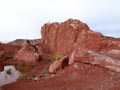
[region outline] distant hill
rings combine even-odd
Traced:
[[[34,45],[40,41],[40,39],[32,39],[34,40],[30,39],[17,39],[8,43],[9,44],[21,46],[25,40],[29,40],[31,45]]]

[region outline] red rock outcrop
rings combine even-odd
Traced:
[[[19,51],[21,47],[19,46],[12,45],[8,44],[2,44],[1,42],[0,47],[0,61],[2,61],[10,57],[14,57],[15,54]]]
[[[77,55],[80,57],[84,56],[84,52],[89,51],[87,50],[104,51],[109,50],[115,48],[113,49],[118,48],[116,49],[120,48],[120,39],[116,39],[111,37],[106,37],[104,36],[100,33],[92,31],[86,24],[78,20],[77,20],[70,19],[66,21],[61,23],[49,23],[45,24],[42,28],[42,43],[48,47],[49,52],[53,54],[55,53],[59,53],[64,55],[69,54],[71,54],[71,52],[75,51],[75,55],[79,54]]]
[[[3,58],[4,56],[4,52],[1,48],[0,50],[0,58]]]
[[[42,41],[41,39],[42,44],[48,48],[49,49],[47,49],[49,53],[48,54],[53,56],[58,53],[62,55],[62,56],[67,55],[70,57],[69,64],[71,64],[75,62],[75,61],[79,61],[81,62],[85,60],[87,56],[88,55],[86,55],[88,51],[92,51],[108,53],[111,50],[117,49],[116,50],[120,49],[120,39],[116,38],[108,37],[102,35],[101,33],[92,31],[86,24],[78,20],[70,19],[66,21],[61,23],[49,23],[45,24],[42,28]]]
[[[37,50],[34,46],[30,45],[29,41],[26,40],[23,45],[23,46],[18,52],[15,56],[15,59],[23,61],[29,63],[36,64],[37,60],[41,59],[40,58],[40,55],[37,51]]]
[[[80,30],[80,32],[83,31],[88,31],[89,29],[87,25],[77,20],[75,20],[69,19],[68,21],[61,23],[55,23],[49,24],[49,23],[44,25],[42,28],[42,39],[43,45],[44,43],[47,47],[48,45],[48,49],[51,54],[59,53],[63,55],[70,54],[72,52],[78,37],[77,37],[79,33]]]

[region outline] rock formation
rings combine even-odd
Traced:
[[[0,58],[3,58],[4,56],[4,52],[0,47]]]
[[[23,46],[18,52],[15,56],[15,59],[23,61],[29,63],[33,63],[34,65],[37,61],[38,60],[40,59],[40,55],[37,51],[36,47],[32,46],[29,42],[29,41],[26,40],[23,45]]]
[[[93,51],[88,51],[88,53],[89,57],[88,55],[89,58],[83,62],[89,63],[94,65],[98,65],[106,68],[117,72],[120,72],[120,59],[117,58],[106,54],[105,53],[101,53]]]
[[[2,59],[2,61],[7,58],[11,57],[15,57],[13,56],[19,51],[21,47],[20,46],[16,46],[8,44],[2,44],[1,42],[0,47],[0,62]]]
[[[64,57],[64,56],[68,56],[69,58],[69,65],[74,64],[72,63],[77,62],[88,63],[98,65],[111,70],[118,72],[120,72],[120,63],[119,65],[120,57],[120,39],[118,38],[107,37],[102,35],[101,33],[92,31],[88,26],[88,25],[78,20],[74,19],[70,19],[66,21],[61,23],[46,23],[46,24],[42,26],[41,31],[42,35],[42,39],[37,44],[33,45],[31,45],[30,41],[26,40],[23,45],[23,46],[14,57],[15,59],[30,63],[34,63],[42,57],[42,58],[49,57],[54,57],[58,54]],[[62,66],[62,60],[58,60],[60,61],[56,61],[50,66],[50,70],[49,70],[51,73],[56,72],[57,69]],[[1,52],[0,55],[1,58],[3,56],[3,52]],[[6,53],[5,50],[4,53]],[[52,70],[51,68],[52,66]]]
[[[70,19],[66,21],[61,23],[48,23],[44,25],[41,29],[42,35],[42,41],[41,39],[42,44],[48,48],[47,50],[48,54],[53,56],[57,53],[61,54],[63,56],[68,55],[70,59],[69,62],[69,64],[71,64],[77,61],[82,62],[84,62],[87,58],[88,60],[87,55],[88,51],[92,51],[99,52],[97,53],[103,52],[107,54],[109,54],[108,52],[112,50],[119,50],[120,48],[120,39],[118,38],[107,37],[102,35],[101,33],[92,31],[86,24],[78,20]],[[104,64],[108,62],[109,61],[108,58],[104,58],[107,59],[107,62],[104,62]],[[116,66],[116,63],[112,63],[111,65]],[[105,69],[107,67],[103,65],[102,65]],[[114,71],[118,71],[119,73],[119,70],[115,70],[114,68]],[[116,59],[111,59],[113,60],[112,62]],[[97,63],[100,64],[101,66],[101,63]],[[100,56],[102,57],[101,54]],[[99,57],[98,60],[100,59]]]
[[[0,72],[0,85],[3,85],[11,83],[16,81],[20,76],[21,75],[19,71],[14,68],[16,67],[12,66],[5,66],[4,69],[4,71]]]

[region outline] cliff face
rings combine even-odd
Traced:
[[[85,24],[77,20],[75,20],[69,19],[69,20],[62,23],[58,23],[46,24],[42,27],[42,42],[46,45],[47,45],[49,49],[48,48],[49,52],[54,53],[59,53],[63,55],[70,54],[73,50],[75,47],[75,45],[77,41],[78,37],[80,33],[80,32],[84,31],[88,31],[89,29],[89,27]]]
[[[112,50],[115,51],[119,51],[120,47],[120,39],[116,38],[108,37],[102,35],[101,33],[92,31],[86,24],[78,20],[70,19],[66,21],[61,23],[48,23],[43,26],[41,31],[42,33],[42,38],[41,43],[48,48],[47,50],[49,55],[55,56],[57,54],[61,54],[59,55],[65,56],[65,55],[69,56],[69,64],[71,64],[77,61],[85,63],[96,64],[109,69],[119,72],[118,67],[120,70],[120,64],[119,60],[114,59],[116,58],[116,55],[118,59],[119,58],[120,58],[118,55],[113,54],[115,55],[108,53]],[[97,53],[92,53],[92,52],[96,52]],[[100,54],[103,53],[102,55]],[[110,59],[111,61],[108,60]],[[99,52],[99,56],[98,54]],[[115,58],[113,58],[114,56]],[[93,61],[90,61],[91,60]],[[113,62],[115,63],[112,63]]]
[[[61,23],[48,23],[43,26],[41,30],[42,34],[42,43],[47,46],[50,53],[50,54],[54,54],[59,53],[63,55],[71,55],[72,52],[74,52],[76,57],[83,57],[88,50],[102,51],[106,51],[117,48],[120,48],[120,39],[110,38],[112,37],[106,37],[101,34],[102,33],[92,31],[86,24],[78,20],[77,20],[70,19],[66,21]]]

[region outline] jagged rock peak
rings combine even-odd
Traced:
[[[56,25],[54,26],[59,27],[64,24],[65,25],[70,25],[68,26],[75,28],[73,29],[78,28],[80,28],[85,30],[89,30],[90,29],[86,23],[84,23],[81,21],[77,19],[69,19],[64,22],[60,22],[62,23],[56,22],[50,23],[50,22],[43,25],[42,29],[41,27],[42,31],[45,27],[49,27],[53,25],[53,26]]]
[[[41,29],[42,36],[42,40],[41,40],[43,44],[44,44],[48,47],[48,51],[55,54],[55,53],[59,53],[63,55],[70,54],[73,49],[78,41],[78,40],[82,40],[86,38],[90,37],[90,35],[96,37],[101,37],[102,35],[101,33],[95,32],[94,32],[91,30],[90,29],[87,24],[80,21],[76,19],[68,19],[67,21],[60,23],[56,23],[58,22],[44,24]]]

